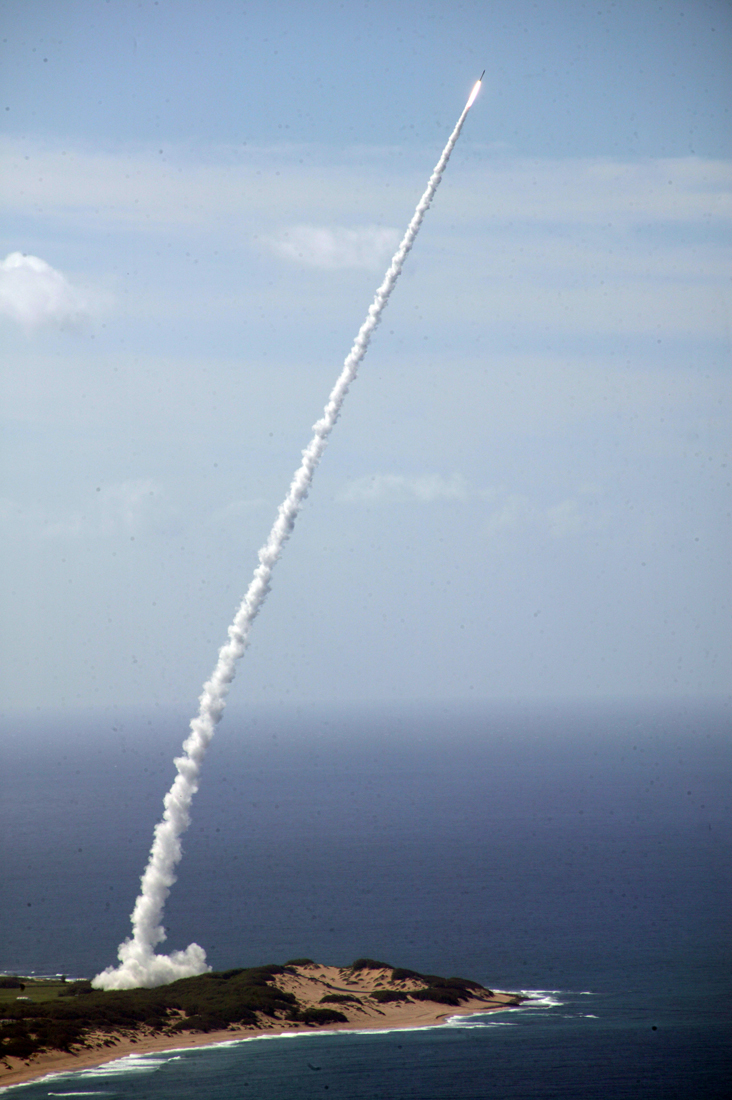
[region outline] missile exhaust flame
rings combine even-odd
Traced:
[[[148,863],[141,878],[141,889],[132,914],[132,935],[118,947],[119,967],[109,967],[93,979],[93,986],[104,989],[150,988],[208,971],[204,949],[194,943],[184,950],[165,955],[155,953],[155,947],[167,938],[162,923],[164,906],[176,877],[175,869],[182,856],[181,837],[190,822],[189,811],[205,753],[221,718],[237,664],[248,646],[250,629],[268,593],[273,569],[290,535],[348,391],[366,351],[436,191],[467,114],[480,88],[482,78],[477,82],[440,157],[355,340],[306,449],[267,540],[259,553],[259,563],[243,600],[228,630],[228,640],[221,648],[215,669],[200,695],[198,715],[190,723],[190,733],[183,745],[183,755],[174,760],[178,774],[164,799],[164,818],[156,825]]]
[[[475,101],[480,90],[485,73],[485,69],[481,75],[481,76],[475,84],[468,99],[465,110],[468,111]]]

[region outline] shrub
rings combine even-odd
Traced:
[[[404,1002],[410,1000],[410,994],[402,991],[384,990],[375,990],[369,994],[372,999],[380,1003],[397,1002]]]
[[[288,1019],[294,1022],[309,1024],[324,1025],[330,1023],[348,1022],[347,1017],[341,1012],[332,1009],[312,1007],[304,1009],[293,1009],[288,1015]]]
[[[90,981],[84,980],[78,980],[65,985],[64,989],[59,991],[58,996],[63,998],[89,994],[93,993],[93,988]]]
[[[417,990],[412,992],[412,997],[416,999],[454,1006],[459,1006],[463,1000],[467,999],[467,995],[462,995],[456,990],[431,986],[424,989]]]
[[[461,988],[469,990],[483,991],[490,993],[491,991],[487,990],[477,982],[470,980],[456,977],[452,977],[445,980],[448,987]]]
[[[351,964],[350,969],[354,971],[361,970],[373,970],[390,969],[389,964],[381,962],[368,958],[360,958]]]
[[[225,1030],[229,1024],[226,1021],[215,1015],[209,1014],[197,1014],[176,1024],[176,1029],[181,1030],[207,1032]]]
[[[14,989],[25,990],[25,985],[20,980],[20,979],[14,976],[0,976],[0,989]]]
[[[25,1036],[15,1038],[3,1039],[0,1043],[0,1055],[3,1057],[13,1057],[22,1059],[26,1059],[36,1052],[38,1045],[33,1039]]]
[[[422,979],[424,976],[412,970],[403,968],[395,968],[392,972],[391,981],[400,981],[408,979]]]

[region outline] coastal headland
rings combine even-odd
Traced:
[[[285,964],[209,973],[153,989],[102,992],[92,989],[90,981],[0,977],[0,1088],[45,1076],[92,1067],[127,1055],[194,1047],[296,1031],[385,1029],[435,1026],[450,1017],[516,1008],[524,999],[518,994],[492,991],[471,980],[422,974],[369,959],[358,959],[349,967],[324,966],[307,959],[296,959]]]

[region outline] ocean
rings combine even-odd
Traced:
[[[52,1096],[132,1096],[148,1100],[255,1097],[259,1100],[320,1097],[449,1100],[493,1098],[721,1098],[730,1094],[730,850],[732,846],[732,715],[728,704],[636,703],[269,709],[227,713],[205,763],[182,864],[166,910],[167,950],[199,942],[217,970],[307,957],[342,966],[363,955],[424,972],[475,979],[492,988],[533,992],[528,1008],[461,1019],[433,1029],[376,1033],[312,1033],[134,1058],[6,1090],[26,1100]],[[4,720],[2,743],[2,933],[0,972],[88,977],[115,961],[117,944],[129,933],[129,916],[188,715],[111,712]]]

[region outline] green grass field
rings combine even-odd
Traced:
[[[55,1000],[67,990],[72,983],[64,981],[60,978],[36,978],[20,976],[13,976],[13,979],[18,981],[26,988],[3,988],[3,983],[8,977],[0,977],[0,1005],[7,1005],[15,1002],[19,997],[36,1003],[51,1000]]]

